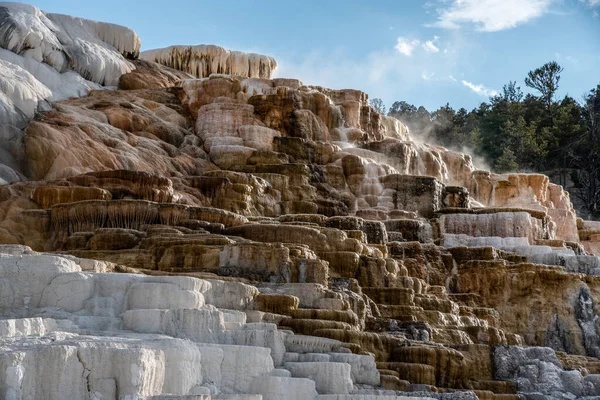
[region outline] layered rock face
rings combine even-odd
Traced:
[[[268,79],[276,63],[268,57],[230,52],[214,46],[176,47],[148,52],[138,61],[139,40],[125,28],[48,14],[31,7],[11,3],[3,6],[0,28],[8,44],[50,29],[57,39],[55,51],[60,52],[61,36],[69,33],[114,50],[115,57],[132,67],[108,74],[119,89],[93,91],[78,98],[43,103],[48,111],[41,111],[39,100],[58,100],[48,93],[34,100],[37,116],[22,129],[12,125],[0,142],[4,176],[14,183],[0,185],[0,388],[1,398],[296,399],[587,399],[600,397],[600,326],[596,309],[600,294],[600,225],[577,218],[567,192],[540,174],[496,174],[475,169],[470,156],[430,144],[414,143],[403,123],[375,112],[364,92],[308,86],[295,79]],[[48,49],[53,36],[42,36],[39,46],[8,46],[11,56],[29,58]],[[1,94],[14,100],[14,93],[3,87]]]

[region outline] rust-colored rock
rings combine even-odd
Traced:
[[[94,187],[70,186],[39,186],[33,192],[32,199],[43,208],[49,208],[54,205],[58,204],[89,200],[110,200],[112,196],[111,192],[102,188]]]
[[[137,59],[132,61],[135,66],[134,70],[123,75],[119,78],[118,89],[129,90],[152,89],[168,88],[177,85],[181,80],[193,78],[191,75],[180,71],[163,66],[157,63]]]

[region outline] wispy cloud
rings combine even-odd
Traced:
[[[429,25],[449,29],[458,29],[464,26],[474,26],[477,31],[492,32],[510,29],[539,17],[548,12],[551,4],[554,0],[445,0],[439,0],[438,14],[438,21]],[[584,0],[590,3],[600,3],[600,0]]]
[[[470,89],[477,94],[483,96],[488,97],[497,95],[498,93],[496,90],[490,89],[481,84],[478,85],[467,81],[465,80],[461,80],[462,84]]]
[[[399,99],[408,99],[415,93],[422,93],[425,85],[430,92],[435,94],[451,85],[461,85],[449,78],[450,73],[456,75],[456,57],[441,52],[433,54],[426,53],[421,47],[421,42],[411,49],[409,63],[405,53],[401,52],[395,44],[381,51],[372,51],[358,58],[347,48],[341,48],[326,52],[322,51],[314,51],[297,58],[292,55],[272,54],[278,60],[277,77],[294,77],[302,80],[305,84],[322,86],[336,89],[351,88],[365,91],[372,97],[378,97],[389,103]],[[430,104],[423,104],[429,107],[437,107],[437,97],[432,95]]]
[[[599,11],[600,9],[600,0],[579,0],[586,5],[591,9],[592,9],[592,14],[593,18],[598,18],[600,15]]]
[[[437,44],[440,38],[438,36],[434,36],[431,40],[422,41],[418,39],[411,39],[401,36],[397,38],[397,43],[395,49],[400,53],[406,56],[412,56],[414,51],[418,48],[419,44],[425,52],[430,53],[437,53],[441,51]]]
[[[406,56],[411,56],[413,51],[420,43],[421,42],[417,39],[409,39],[401,36],[397,38],[397,43],[395,47],[396,50],[402,54]]]
[[[569,55],[565,55],[559,52],[555,52],[554,54],[557,61],[561,62],[565,62],[565,61],[573,64],[577,64],[579,63],[579,59],[573,56]]]
[[[453,84],[459,82],[453,75],[449,74],[450,75],[437,74],[428,70],[429,69],[424,69],[421,73],[421,80],[427,81],[431,83],[435,82],[440,83],[449,83]]]
[[[583,3],[584,3],[590,7],[600,7],[600,0],[579,0]]]
[[[336,89],[351,88],[365,91],[372,97],[378,97],[389,103],[401,99],[408,99],[416,93],[415,97],[421,96],[424,90],[432,94],[429,100],[423,102],[425,106],[432,108],[438,106],[438,95],[452,87],[460,86],[460,80],[462,76],[456,68],[460,59],[458,50],[463,45],[455,39],[451,41],[437,36],[422,37],[405,35],[398,37],[384,49],[368,52],[358,57],[348,48],[342,47],[328,51],[314,51],[298,57],[292,54],[271,54],[278,60],[277,77],[294,77],[302,80],[305,84],[322,86]],[[422,45],[430,41],[436,48],[440,48],[438,52],[427,52]],[[448,53],[442,50],[449,49]]]
[[[421,72],[421,77],[422,79],[427,81],[432,79],[434,77],[435,73],[433,72],[429,72],[425,70],[423,70],[422,74]]]
[[[437,42],[439,38],[438,36],[433,36],[435,37],[431,40],[427,41],[422,44],[423,49],[427,52],[432,53],[436,53],[440,51],[439,47],[435,46],[435,42]]]

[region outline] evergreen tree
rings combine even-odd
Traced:
[[[575,194],[583,203],[588,213],[590,218],[600,219],[600,84],[585,96],[582,109],[582,119],[584,126],[581,135],[577,138],[570,154],[572,165],[576,168],[573,172],[573,179],[577,187]]]
[[[496,161],[494,166],[495,166],[496,171],[501,172],[508,172],[517,170],[519,167],[516,156],[512,150],[508,147],[504,147],[500,156]]]
[[[525,80],[526,85],[540,92],[542,99],[548,108],[549,108],[552,103],[554,95],[558,89],[558,85],[563,68],[555,61],[551,61],[536,69],[529,72],[527,77]]]

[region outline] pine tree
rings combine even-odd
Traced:
[[[502,152],[501,156],[497,159],[494,165],[497,172],[507,172],[516,171],[519,167],[516,156],[512,150],[508,147],[505,147]]]

